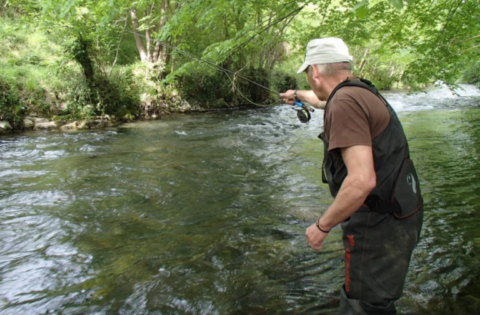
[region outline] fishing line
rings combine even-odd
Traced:
[[[275,25],[281,21],[290,17],[291,16],[295,15],[301,11],[306,6],[303,6],[278,19],[272,22],[270,22],[262,29],[249,38],[244,42],[240,44],[238,44],[225,53],[220,56],[231,54],[230,53],[233,51],[239,49],[243,47],[256,37],[258,35],[270,28],[271,26]],[[279,12],[285,7],[288,3],[282,7]],[[277,15],[278,13],[274,14]]]
[[[230,70],[222,67],[212,62],[203,59],[196,56],[173,45],[164,42],[157,39],[153,39],[154,43],[158,43],[164,46],[181,53],[186,56],[190,58],[204,63],[211,66],[224,73],[234,75],[232,76],[237,77],[266,90],[274,94],[278,97],[280,97],[280,93],[269,88],[263,85],[248,78]],[[302,103],[302,102],[295,100],[292,108],[297,111],[297,116],[302,123],[308,122],[311,118],[310,112],[314,112],[313,108]],[[129,32],[133,34],[147,39],[153,40],[151,38],[134,31]],[[251,101],[248,101],[252,104],[259,106],[272,106],[271,104],[267,105],[257,104]],[[244,95],[239,92],[242,97],[246,99]]]

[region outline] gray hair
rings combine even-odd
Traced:
[[[313,65],[313,66],[317,67],[318,72],[323,75],[330,76],[335,75],[337,72],[342,71],[352,71],[352,67],[350,63],[348,62],[340,62],[338,63],[321,64]],[[312,72],[311,68],[310,66],[308,70],[310,74]]]

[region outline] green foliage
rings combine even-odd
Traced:
[[[395,83],[414,87],[432,83],[440,80],[452,85],[459,79],[463,70],[462,66],[468,61],[480,59],[478,47],[480,27],[478,20],[480,13],[480,0],[463,1],[461,0],[417,1],[340,0],[336,1],[313,1],[314,5],[308,6],[294,22],[286,40],[294,45],[292,58],[303,55],[306,43],[313,38],[332,36],[343,38],[349,46],[354,57],[354,66],[363,77],[368,77],[383,83],[387,89]]]
[[[138,114],[138,103],[150,102],[159,106],[179,93],[194,103],[221,106],[244,104],[249,101],[263,102],[272,95],[255,85],[234,75],[222,73],[196,59],[200,58],[266,86],[279,91],[297,87],[309,88],[304,75],[295,73],[303,59],[306,43],[313,38],[332,36],[341,37],[346,41],[354,58],[354,70],[359,76],[369,78],[380,88],[386,89],[403,86],[418,87],[440,80],[454,85],[466,67],[479,61],[480,0],[414,0],[344,0],[310,1],[305,5],[296,1],[214,0],[171,1],[163,0],[116,1],[50,0],[8,0],[0,13],[0,79],[7,82],[26,111],[33,111],[43,115],[64,114],[79,117],[107,113],[121,116]],[[478,66],[465,72],[465,81],[477,82]],[[68,104],[66,113],[53,113],[60,102]],[[142,45],[148,57],[139,60]],[[47,95],[55,95],[53,103],[45,101]],[[157,45],[156,38],[169,46]],[[133,11],[138,15],[134,24]]]
[[[213,71],[204,67],[198,67],[194,70],[177,77],[177,80],[181,94],[184,98],[190,101],[206,104],[210,107],[227,107],[232,106],[247,105],[251,102],[258,103],[264,103],[269,97],[271,93],[255,84],[256,83],[269,87],[269,83],[266,71],[262,69],[254,69],[250,68],[237,72],[243,78],[220,71]]]
[[[24,108],[20,102],[17,91],[10,84],[0,77],[0,120],[4,120],[9,122],[13,127],[13,128],[17,128],[21,127],[23,118],[25,113]]]
[[[81,119],[93,116],[106,114],[121,117],[128,115],[136,116],[138,113],[139,98],[137,89],[135,89],[131,78],[119,75],[109,78],[99,76],[95,77],[93,81],[89,83],[83,78],[71,81],[64,97],[66,101],[67,107],[63,115],[67,115],[73,119]]]
[[[59,35],[61,44],[54,43],[57,38],[50,37],[48,33],[39,28],[31,29],[27,26],[10,19],[1,19],[0,27],[0,51],[6,58],[0,59],[0,81],[9,83],[4,87],[1,115],[10,120],[20,121],[22,116],[28,112],[47,117],[54,115],[65,115],[75,120],[100,114],[109,114],[123,117],[125,114],[138,115],[139,93],[132,76],[116,73],[108,78],[97,64],[103,64],[98,58],[100,54],[93,40],[87,41],[87,45],[82,46],[82,42],[67,32]],[[87,83],[80,61],[84,63],[91,62],[91,82]],[[66,110],[62,111],[59,105],[62,103],[66,105]],[[78,64],[72,60],[79,60]],[[89,51],[87,47],[93,47]]]
[[[38,1],[34,0],[4,0],[0,2],[1,6],[0,7],[0,16],[12,18],[22,18],[35,16],[39,9]]]
[[[114,115],[121,117],[127,115],[137,116],[138,114],[140,100],[138,91],[134,87],[134,83],[131,77],[119,76],[115,76],[110,78],[102,77],[98,77],[96,81],[97,87],[97,109],[99,113]]]
[[[470,84],[474,84],[480,87],[480,61],[475,62],[477,63],[468,63],[466,67],[465,66],[466,70],[464,73],[462,78],[465,82]]]
[[[56,68],[52,66],[58,63],[56,62],[62,58],[60,46],[48,41],[48,37],[41,31],[34,26],[36,24],[26,25],[21,21],[5,18],[0,20],[0,52],[5,58],[0,59],[0,80],[7,82],[14,97],[16,103],[12,110],[5,116],[15,117],[16,122],[14,128],[19,128],[18,122],[23,115],[29,112],[37,113],[48,117],[51,113],[50,104],[46,102],[46,94],[50,91],[58,91],[64,80],[56,75]]]
[[[292,72],[287,72],[280,70],[276,70],[272,73],[272,77],[271,86],[274,91],[282,92],[287,90],[292,89],[298,88],[297,80],[295,76],[292,75]]]
[[[258,68],[249,68],[240,73],[246,78],[250,81],[245,80],[237,79],[236,87],[240,92],[242,97],[247,99],[256,103],[262,103],[266,101],[269,97],[271,93],[258,85],[254,84],[254,82],[267,87],[270,85],[269,74],[266,69]],[[244,100],[240,102],[240,104],[245,104],[245,100]]]
[[[131,78],[132,81],[139,90],[145,93],[151,94],[153,95],[161,93],[163,87],[162,76],[164,72],[164,64],[160,61],[156,63],[147,63],[139,61],[123,67],[117,72],[127,78]]]
[[[217,106],[216,100],[221,99],[228,103],[233,103],[233,97],[231,93],[231,85],[226,75],[222,72],[209,70],[202,67],[195,67],[194,70],[179,76],[176,78],[182,97],[191,101],[193,100],[202,103],[213,103],[212,108]]]

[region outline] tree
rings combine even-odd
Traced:
[[[303,47],[310,38],[333,36],[341,37],[349,44],[355,58],[355,67],[363,75],[376,77],[385,81],[401,81],[408,86],[416,86],[439,81],[454,84],[459,77],[466,64],[479,59],[478,45],[480,41],[480,0],[444,0],[428,1],[424,0],[396,1],[365,0],[360,2],[353,0],[342,0],[338,1],[312,1],[313,5],[303,12],[293,25],[293,30],[288,38],[298,47]]]
[[[171,14],[173,10],[171,6],[175,7],[177,5],[168,0],[163,0],[161,1],[153,1],[144,3],[140,2],[134,3],[130,11],[130,15],[132,23],[132,28],[139,53],[142,61],[155,63],[161,61],[164,65],[167,61],[167,50],[165,45],[161,45],[161,41],[156,41],[152,42],[155,35],[160,33],[167,23],[169,15]],[[137,7],[143,7],[143,17],[139,18],[137,11]],[[142,30],[145,34],[142,35]]]

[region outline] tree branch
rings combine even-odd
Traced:
[[[142,61],[147,61],[147,55],[145,49],[145,47],[141,38],[138,33],[139,31],[139,23],[137,15],[136,10],[135,8],[131,8],[130,12],[134,34],[135,39],[138,51],[139,51],[140,57]]]
[[[476,38],[480,38],[480,35],[476,35],[476,36],[471,37],[461,40],[452,39],[450,42],[450,46],[451,45],[455,43],[462,43]]]
[[[121,42],[122,42],[124,34],[125,34],[126,28],[128,24],[128,12],[125,18],[125,22],[122,34],[119,41],[117,46],[115,58],[110,70],[110,72],[108,75],[108,77],[110,77],[113,71],[114,66],[115,66],[118,59],[118,56]]]

